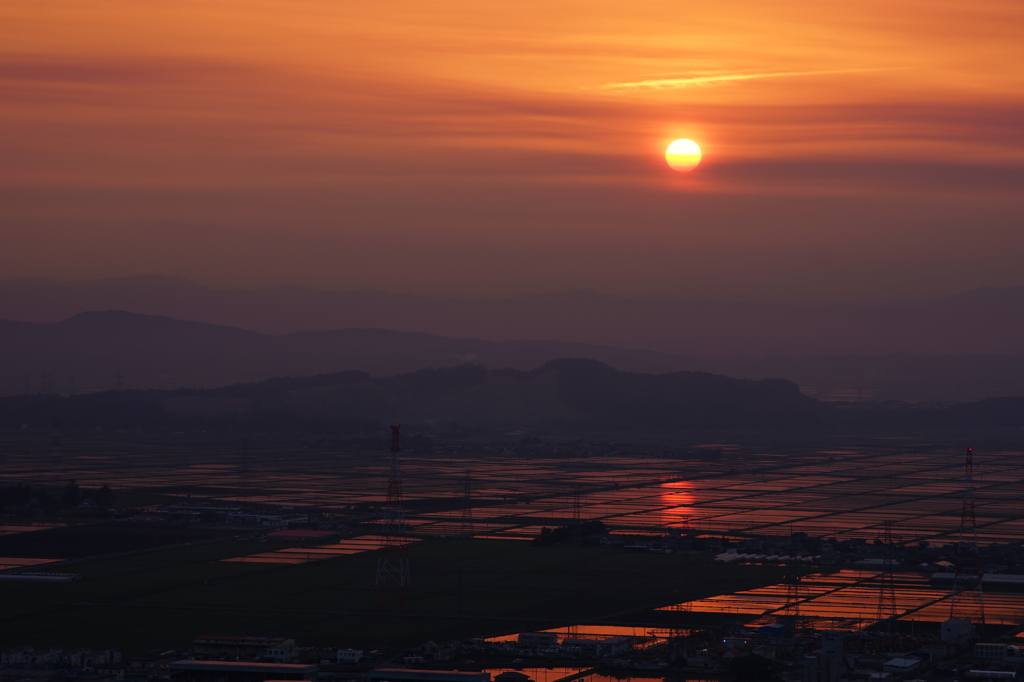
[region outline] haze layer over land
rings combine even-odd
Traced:
[[[891,353],[1024,355],[1024,287],[981,289],[954,295],[926,297],[876,304],[787,304],[728,303],[662,296],[627,298],[580,290],[523,295],[501,299],[460,299],[391,293],[379,290],[329,291],[295,287],[217,290],[176,278],[150,275],[90,281],[16,280],[0,281],[0,319],[28,322],[57,322],[83,312],[115,310],[237,327],[268,334],[351,328],[371,328],[493,341],[542,340],[603,345],[663,353],[705,355],[814,356],[848,354],[871,355]]]
[[[808,393],[827,400],[895,400],[951,404],[992,397],[1024,395],[1024,296],[1019,289],[994,289],[887,305],[737,305],[665,298],[625,299],[585,292],[567,292],[491,301],[473,301],[389,294],[381,291],[327,292],[296,288],[217,291],[172,278],[151,276],[90,282],[0,281],[0,323],[0,396],[54,391],[65,394],[123,387],[141,389],[208,388],[285,376],[302,376],[356,370],[379,376],[472,362],[496,369],[530,370],[557,358],[593,358],[620,370],[646,372],[705,371],[742,379],[786,378]]]

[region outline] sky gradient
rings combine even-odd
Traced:
[[[574,288],[624,295],[664,295],[764,301],[872,300],[1024,283],[1024,218],[1024,6],[1019,2],[866,1],[854,3],[780,2],[342,2],[322,0],[145,3],[111,0],[42,2],[0,4],[0,276],[75,279],[159,272],[224,287],[293,284],[339,289],[363,287],[472,298]],[[696,140],[705,154],[697,170],[679,175],[665,165],[664,148],[677,137]]]

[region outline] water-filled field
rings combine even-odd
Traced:
[[[762,447],[721,442],[628,444],[609,442],[462,446],[458,454],[403,452],[401,458],[407,523],[417,535],[457,534],[470,524],[475,535],[530,539],[544,526],[568,524],[577,512],[583,520],[600,519],[615,531],[656,534],[672,528],[727,533],[783,535],[799,532],[842,539],[877,537],[884,521],[892,521],[894,535],[904,542],[949,542],[958,535],[963,487],[963,447],[939,443],[861,439],[863,443]],[[238,438],[177,434],[158,438],[126,434],[120,437],[66,437],[56,458],[43,436],[0,439],[3,482],[45,482],[73,478],[83,485],[205,498],[263,501],[341,511],[383,503],[386,493],[387,453],[344,450],[269,437],[248,439],[245,472]],[[975,451],[975,492],[979,538],[983,543],[1024,541],[1024,458],[1019,450],[999,446]],[[467,473],[470,480],[470,513],[462,510]]]
[[[896,542],[942,545],[958,539],[964,490],[963,445],[911,439],[854,439],[794,445],[777,436],[765,443],[715,441],[619,443],[604,440],[519,444],[515,442],[463,444],[453,451],[403,452],[401,458],[406,518],[411,540],[418,543],[469,533],[480,539],[530,540],[545,526],[569,525],[574,519],[603,521],[613,533],[656,537],[674,529],[722,537],[787,536],[800,532],[832,538],[876,540],[888,520]],[[161,437],[126,434],[65,438],[59,454],[46,449],[45,439],[21,435],[0,440],[4,483],[48,483],[73,478],[86,487],[109,484],[118,496],[185,500],[247,500],[314,508],[364,522],[352,536],[336,537],[315,546],[282,546],[254,542],[214,553],[219,564],[298,566],[335,562],[374,550],[380,544],[371,519],[385,500],[388,455],[278,437],[250,437],[243,457],[238,438],[175,433]],[[789,615],[825,627],[862,627],[874,621],[879,595],[878,571],[843,568],[805,577],[797,591],[783,584],[731,589],[682,601],[666,593],[659,604],[649,600],[635,607],[673,610],[683,622],[689,615],[734,615],[758,623]],[[1000,444],[976,448],[974,493],[980,543],[1020,543],[1024,538],[1024,464],[1020,450]],[[904,572],[895,576],[895,610],[902,621],[937,622],[949,616],[949,594],[918,573]],[[1024,594],[993,593],[985,595],[989,623],[1024,623]],[[46,554],[22,553],[0,561],[5,566],[24,566]],[[1,532],[33,536],[29,521],[13,521]],[[658,621],[645,626],[653,639],[662,635]],[[511,626],[489,634],[518,631]]]

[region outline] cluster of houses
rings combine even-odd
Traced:
[[[123,661],[120,650],[102,650],[19,647],[0,653],[0,677],[35,682],[74,678],[80,682],[139,681],[167,678],[182,682],[259,682],[267,680],[292,680],[296,682],[359,679],[368,682],[491,682],[491,676],[468,658],[512,661],[513,667],[522,671],[527,658],[604,660],[607,667],[616,667],[644,655],[641,644],[626,636],[580,637],[550,632],[526,632],[498,641],[474,639],[462,644],[437,645],[434,641],[404,652],[381,667],[380,653],[351,648],[327,649],[299,648],[292,637],[204,636],[196,638],[191,652],[168,651]],[[789,661],[791,682],[837,682],[854,679],[869,682],[913,682],[917,680],[1014,680],[1024,672],[1024,648],[1008,642],[970,642],[970,621],[945,621],[941,635],[892,635],[871,631],[826,630],[812,636],[779,623],[749,629],[742,628],[715,640],[709,631],[668,640],[674,653],[665,654],[659,667],[722,670],[737,658],[754,655],[762,658]],[[495,682],[530,682],[525,674],[507,672],[495,678]]]
[[[305,513],[298,513],[286,506],[263,505],[258,508],[229,505],[185,504],[158,507],[141,510],[126,520],[138,522],[164,522],[230,526],[231,527],[280,528],[310,523],[310,515]]]
[[[4,668],[34,667],[57,668],[92,668],[114,666],[121,663],[122,654],[119,650],[111,649],[94,650],[88,649],[65,650],[58,647],[53,647],[38,650],[29,646],[22,646],[0,653],[0,665]]]

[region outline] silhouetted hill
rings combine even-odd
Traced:
[[[348,372],[304,378],[278,378],[263,382],[205,390],[138,391],[124,390],[72,396],[17,396],[0,399],[0,428],[20,428],[22,423],[41,429],[57,415],[64,429],[196,428],[265,431],[374,432],[390,421],[424,425],[441,424],[480,429],[536,428],[580,428],[649,429],[813,427],[828,424],[834,409],[800,393],[797,386],[784,380],[748,381],[690,371],[656,375],[618,371],[595,360],[557,359],[531,371],[493,370],[470,364],[444,369],[428,369],[376,379],[363,372]]]
[[[0,322],[0,394],[87,392],[122,387],[146,389],[201,388],[259,381],[276,376],[303,376],[357,369],[379,377],[429,367],[448,367],[470,362],[496,368],[531,369],[558,357],[584,357],[598,360],[618,369],[653,373],[699,371],[745,379],[785,378],[799,384],[807,393],[826,400],[893,400],[953,403],[1010,395],[1024,395],[1024,358],[1004,356],[927,356],[916,354],[894,354],[870,357],[852,355],[804,358],[740,356],[693,357],[577,343],[531,340],[498,342],[475,339],[453,339],[423,333],[365,329],[299,332],[277,336],[217,325],[115,311],[84,313],[57,323]]]
[[[745,356],[698,358],[686,369],[700,369],[739,378],[760,378],[783,377],[797,383],[813,396],[826,400],[906,401],[950,404],[979,400],[990,397],[1024,395],[1024,357],[988,355],[948,355],[942,356],[904,353],[875,356],[848,355],[798,358]]]
[[[557,377],[556,394],[559,401],[603,424],[626,428],[648,428],[665,429],[747,427],[756,428],[821,426],[828,421],[832,412],[827,406],[801,393],[797,385],[784,379],[740,380],[702,372],[678,372],[655,375],[617,371],[599,362],[582,359],[558,359],[528,373],[496,372],[529,380],[554,372]]]
[[[943,408],[838,408],[802,394],[794,383],[783,380],[740,380],[699,372],[676,372],[657,375],[620,371],[590,359],[557,359],[530,371],[507,369],[492,370],[472,364],[379,377],[356,371],[297,378],[286,377],[213,389],[122,390],[64,397],[56,395],[16,396],[0,399],[0,429],[44,429],[58,416],[64,429],[210,429],[237,432],[293,432],[379,435],[395,420],[421,430],[505,432],[510,429],[541,431],[601,430],[806,429],[927,429],[1024,427],[1024,398],[1001,398]]]
[[[276,376],[302,376],[356,369],[376,375],[387,375],[434,366],[452,366],[472,361],[494,367],[532,368],[559,356],[583,356],[597,359],[622,369],[661,372],[682,368],[689,359],[651,352],[623,350],[584,344],[536,341],[491,342],[472,339],[450,339],[427,334],[368,329],[300,332],[275,336],[230,327],[115,311],[83,313],[58,323],[29,323],[0,321],[0,393],[86,392],[120,387],[145,388],[212,387],[267,379]]]
[[[797,305],[717,302],[666,297],[622,298],[584,290],[522,295],[500,300],[463,300],[390,293],[367,289],[345,292],[319,291],[301,287],[277,287],[254,290],[215,290],[175,277],[145,275],[105,280],[70,282],[37,279],[0,281],[0,318],[39,322],[56,322],[85,311],[114,309],[226,325],[272,334],[322,329],[367,328],[427,333],[441,336],[499,341],[541,339],[699,356],[753,355],[789,357],[910,353],[927,355],[990,354],[1024,357],[1024,287],[978,289],[966,293],[873,304],[815,304]]]

